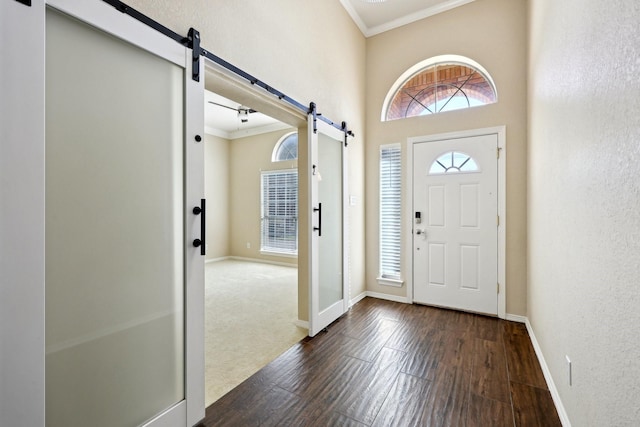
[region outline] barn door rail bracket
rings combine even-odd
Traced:
[[[307,113],[313,116],[313,125],[312,123],[313,129],[313,133],[316,134],[317,132],[317,119],[319,114],[317,112],[316,104],[313,102],[311,102]]]
[[[313,115],[313,134],[317,133],[317,120],[321,120],[326,123],[335,128],[341,130],[344,134],[344,142],[346,148],[348,145],[348,137],[355,137],[355,133],[348,129],[347,121],[344,121],[339,125],[327,118],[317,111],[317,106],[315,102],[311,102],[308,109],[307,114]]]
[[[347,121],[343,121],[341,125],[341,128],[344,133],[344,146],[348,148],[348,138],[351,137],[355,137],[355,133],[352,131],[348,129]]]
[[[201,54],[200,41],[200,35],[199,31],[195,30],[194,28],[190,28],[188,34],[189,46],[192,50],[192,79],[197,82],[201,81],[200,80],[200,58]]]

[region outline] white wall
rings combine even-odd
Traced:
[[[572,424],[576,426],[637,426],[640,421],[640,309],[640,132],[640,3],[634,1],[564,0],[529,0],[529,86],[528,287],[528,316]],[[573,366],[573,386],[568,385],[565,355],[570,356]]]

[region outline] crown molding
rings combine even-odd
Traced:
[[[437,14],[442,13],[460,6],[470,3],[476,0],[452,0],[438,4],[432,7],[427,8],[373,27],[369,27],[365,24],[352,5],[349,0],[340,0],[340,2],[362,33],[366,38],[418,21]]]

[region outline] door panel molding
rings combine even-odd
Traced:
[[[414,303],[414,291],[413,274],[414,268],[420,268],[420,264],[414,266],[413,259],[413,190],[413,172],[414,148],[415,144],[489,135],[497,135],[498,155],[498,209],[499,223],[497,235],[498,258],[497,265],[497,274],[499,286],[498,299],[498,318],[506,318],[506,226],[507,222],[506,209],[506,158],[507,154],[506,139],[506,126],[484,128],[413,137],[407,139],[406,148],[407,155],[405,188],[404,188],[407,199],[405,203],[405,222],[404,235],[406,260],[404,274],[407,284],[407,299],[409,303]]]

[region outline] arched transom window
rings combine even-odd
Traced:
[[[293,132],[282,137],[274,147],[274,151],[272,155],[272,161],[277,162],[275,161],[297,160],[298,136],[297,132]]]
[[[489,104],[497,102],[497,97],[495,87],[491,78],[481,66],[468,58],[450,55],[445,55],[424,61],[409,69],[398,79],[387,96],[384,107],[382,120],[385,121],[438,113]]]

